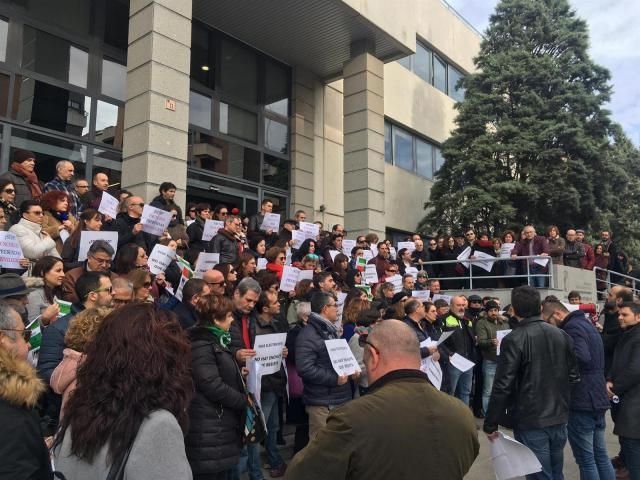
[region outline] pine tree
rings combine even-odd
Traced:
[[[420,225],[421,230],[446,231],[471,226],[498,232],[507,225],[532,223],[541,228],[549,224],[558,224],[562,229],[572,226],[588,227],[603,221],[615,201],[615,191],[608,185],[607,172],[611,162],[609,112],[602,107],[610,97],[609,72],[589,59],[587,26],[571,9],[567,0],[502,0],[496,8],[475,62],[478,71],[460,80],[465,89],[465,100],[457,105],[458,113],[455,130],[441,148],[446,161],[437,176],[427,208],[429,212]]]

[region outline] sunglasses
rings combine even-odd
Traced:
[[[400,271],[396,269],[388,269],[387,271],[391,273],[397,273]]]
[[[137,206],[144,207],[145,204],[141,202],[142,203],[132,203],[129,205],[133,206]]]
[[[171,217],[172,219],[176,219],[177,217],[177,215],[172,215]]]
[[[143,285],[144,288],[150,288],[152,284],[152,282],[144,282]]]
[[[76,189],[87,189],[90,187],[87,185],[76,185]]]
[[[224,281],[220,282],[207,282],[207,285],[212,286],[218,285],[222,286],[226,285],[226,282]]]
[[[379,354],[379,350],[371,343],[367,340],[368,335],[360,335],[358,339],[358,343],[361,348],[365,348],[366,344],[367,345],[373,349]]]
[[[2,191],[5,193],[11,194],[15,193],[15,190],[14,189],[6,189]]]
[[[283,256],[279,257],[276,259],[280,260],[284,260],[287,258]]]
[[[23,338],[25,342],[29,342],[30,339],[33,332],[29,329],[20,330],[16,329],[1,329],[5,331],[10,331],[19,332]]]
[[[27,212],[27,213],[38,216],[42,216],[44,214],[42,210],[38,211],[31,211]]]

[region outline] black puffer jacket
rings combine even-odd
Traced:
[[[640,326],[636,325],[626,329],[621,335],[615,350],[612,367],[608,380],[613,383],[612,391],[620,397],[620,403],[613,406],[612,411],[612,417],[615,423],[614,433],[619,436],[640,440],[640,384],[637,379],[640,378],[640,332]]]
[[[189,249],[198,252],[205,252],[209,247],[209,241],[202,240],[203,235],[204,231],[204,220],[198,218],[188,226],[186,232],[188,236],[189,240]]]
[[[520,321],[515,329],[502,340],[500,353],[490,402],[484,425],[484,432],[495,432],[500,424],[522,430],[538,429],[566,423],[568,418],[572,385],[579,381],[579,375],[571,338],[560,329],[545,322],[539,317],[530,317]],[[509,417],[505,418],[504,413],[509,410]]]
[[[196,389],[196,394],[189,408],[190,429],[185,439],[186,453],[194,475],[207,475],[230,469],[238,463],[242,444],[242,434],[245,408],[247,404],[239,374],[232,353],[227,349],[222,347],[213,333],[205,327],[196,326],[188,331],[192,346],[192,372]]]
[[[334,370],[324,340],[339,338],[336,330],[331,328],[317,313],[311,313],[307,324],[298,335],[296,342],[296,367],[304,385],[303,400],[306,405],[327,406],[339,406],[352,399],[350,384],[338,385],[338,375]]]

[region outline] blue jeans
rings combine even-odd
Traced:
[[[248,471],[250,480],[264,480],[261,468],[259,444],[249,443],[244,445],[240,455],[239,463],[231,473],[231,480],[239,480],[242,474]]]
[[[545,267],[543,267],[537,264],[530,265],[529,266],[529,272],[531,276],[529,278],[529,285],[536,288],[543,288],[547,286],[547,277],[539,275],[543,275],[547,272],[544,271]]]
[[[493,385],[496,370],[497,362],[491,361],[484,359],[482,364],[483,368],[483,382],[482,401],[483,411],[486,413],[488,410],[488,405]]]
[[[265,439],[265,448],[269,464],[271,468],[275,468],[281,466],[284,462],[278,450],[277,443],[277,434],[279,430],[278,405],[278,396],[273,392],[262,392],[261,399],[261,407],[266,420],[268,432],[267,436]]]
[[[640,480],[640,439],[634,439],[626,437],[619,437],[619,439],[624,457],[626,466],[629,472],[629,480]]]
[[[539,429],[525,430],[514,430],[515,439],[532,450],[542,465],[542,471],[537,473],[531,474],[526,476],[527,480],[564,480],[563,471],[563,450],[567,440],[567,428],[566,423]]]
[[[568,427],[568,439],[580,471],[580,480],[615,480],[615,473],[607,452],[605,441],[605,411],[592,412],[572,411],[569,416]]]
[[[473,374],[473,368],[465,372],[462,372],[453,366],[449,364],[448,372],[450,384],[450,393],[461,400],[467,405],[469,405]]]

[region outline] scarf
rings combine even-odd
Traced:
[[[39,181],[35,172],[29,172],[19,163],[13,162],[10,168],[17,174],[25,178],[25,179],[29,184],[32,196],[34,200],[40,200],[42,195],[42,191],[40,187]]]
[[[206,327],[210,332],[214,334],[223,348],[227,348],[231,341],[231,334],[227,331],[223,329],[216,325],[210,325]]]
[[[278,280],[282,280],[283,270],[284,266],[283,266],[279,264],[271,263],[267,263],[266,268],[266,269],[275,273],[276,273]]]

